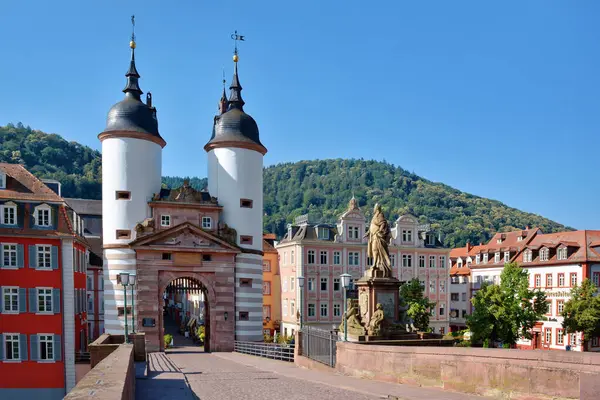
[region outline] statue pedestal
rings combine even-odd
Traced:
[[[355,285],[358,289],[359,304],[361,319],[365,327],[369,326],[371,318],[375,312],[378,303],[382,305],[385,319],[385,326],[393,325],[399,323],[399,292],[400,282],[398,279],[391,277],[384,278],[381,271],[370,269],[365,272],[365,276],[357,281]]]

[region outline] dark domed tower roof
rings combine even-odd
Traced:
[[[127,79],[126,86],[123,90],[126,98],[112,106],[108,113],[106,127],[104,131],[98,136],[101,141],[109,137],[130,137],[152,141],[164,147],[166,143],[159,133],[156,114],[156,110],[152,105],[152,98],[150,93],[147,94],[147,102],[143,103],[140,98],[142,93],[138,81],[140,77],[135,64],[135,50],[136,44],[133,40],[130,42],[131,52],[131,59],[129,68],[125,76]]]
[[[227,111],[216,117],[214,122],[212,134],[211,138],[204,148],[207,152],[215,148],[222,147],[238,147],[245,148],[257,151],[264,155],[268,151],[261,142],[259,136],[259,129],[254,119],[243,110],[244,102],[241,95],[242,88],[239,82],[237,66],[237,54],[234,58],[235,64],[235,70],[232,82],[230,88],[230,96],[227,105]]]

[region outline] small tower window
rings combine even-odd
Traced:
[[[249,199],[240,199],[240,207],[245,208],[253,208],[253,200]]]
[[[161,226],[165,227],[169,227],[171,224],[171,219],[170,215],[161,215]]]
[[[131,238],[131,234],[130,230],[117,230],[116,233],[116,239],[121,239],[121,240],[125,239],[129,239]]]
[[[239,314],[239,320],[242,321],[248,321],[249,319],[249,312],[245,311],[240,311]]]
[[[252,285],[252,279],[248,278],[241,278],[239,282],[239,286],[242,287],[251,287]]]
[[[212,261],[212,256],[209,254],[203,254],[202,259],[203,261],[208,262]]]
[[[115,197],[116,195],[116,200],[130,200],[131,198],[131,193],[128,191],[116,191]]]
[[[240,244],[248,245],[252,245],[253,243],[253,238],[254,237],[250,236],[241,235],[240,238]]]
[[[162,253],[162,260],[172,260],[172,253]]]
[[[205,229],[211,229],[212,227],[212,219],[213,218],[204,216],[203,218],[202,216],[202,228]]]

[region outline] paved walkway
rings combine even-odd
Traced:
[[[204,353],[197,347],[178,347],[165,353],[150,353],[149,358],[149,379],[136,381],[136,398],[141,399],[183,399],[218,400],[232,399],[291,400],[329,400],[350,399],[354,400],[397,399],[405,400],[420,399],[437,400],[482,399],[480,397],[434,389],[379,382],[340,375],[333,372],[314,371],[296,367],[293,363],[273,360],[236,353]]]

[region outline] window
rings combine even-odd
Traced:
[[[597,336],[592,339],[592,347],[598,347],[599,345],[599,340],[600,338]]]
[[[445,293],[446,287],[446,281],[442,279],[440,279],[439,284],[439,293]]]
[[[313,250],[308,250],[308,264],[315,264],[315,251]]]
[[[308,279],[308,290],[310,291],[314,291],[315,289],[315,278],[311,278],[313,277],[309,278]]]
[[[445,305],[444,303],[440,303],[439,312],[439,316],[444,316],[445,314]]]
[[[294,264],[295,262],[294,250],[291,250],[290,256],[291,254],[290,260],[291,264]]]
[[[333,316],[336,317],[340,317],[341,315],[341,308],[340,304],[334,304],[333,307]]]
[[[270,261],[263,261],[263,272],[270,272],[271,270]]]
[[[549,255],[549,249],[544,249],[540,250],[540,261],[548,261]]]
[[[202,219],[202,228],[205,229],[212,229],[212,219],[211,217],[203,216]]]
[[[466,296],[467,294],[463,292],[461,295],[461,297],[462,301],[466,301],[467,300]]]
[[[435,268],[436,266],[436,261],[435,263],[436,259],[435,256],[429,256],[429,267],[431,268]]]
[[[252,287],[252,279],[248,278],[240,278],[239,281],[239,286],[242,287]]]
[[[430,315],[431,317],[435,317],[436,315],[436,311],[435,307],[432,307],[430,310]]]
[[[333,261],[334,265],[340,265],[341,263],[341,253],[338,251],[334,251],[333,256]]]
[[[290,291],[294,291],[295,289],[295,277],[290,277]]]
[[[445,268],[446,263],[446,259],[445,256],[440,256],[439,261],[440,265],[439,263],[439,268]]]
[[[592,277],[592,281],[597,288],[600,288],[600,272],[593,272]]]
[[[242,321],[248,321],[249,319],[249,312],[245,311],[240,311],[239,314],[239,320]]]
[[[571,273],[570,276],[570,286],[573,287],[577,285],[577,273]]]
[[[561,316],[564,310],[564,300],[557,300],[557,316]]]
[[[523,257],[523,262],[531,262],[532,260],[532,250],[528,250],[530,249],[526,250],[525,251]]]
[[[115,199],[118,200],[130,200],[131,196],[131,193],[128,191],[116,191],[115,194]]]
[[[5,225],[16,225],[16,206],[10,205],[5,205],[1,208],[3,208],[2,217],[2,223]]]
[[[552,315],[552,300],[547,300],[547,306],[546,315]]]
[[[402,257],[403,268],[404,267],[412,267],[412,255],[403,254]]]
[[[424,268],[425,266],[425,256],[421,255],[419,257],[419,266],[420,268]]]
[[[263,281],[263,295],[270,295],[271,293],[271,282],[269,281]]]
[[[557,256],[558,260],[566,260],[567,258],[567,248],[565,247],[561,247],[563,248],[559,248],[557,252]]]
[[[391,267],[395,267],[395,254],[390,254],[390,259]]]
[[[552,329],[550,328],[546,328],[545,331],[545,342],[548,346],[549,345],[552,343]]]
[[[0,171],[0,187],[1,189],[5,189],[6,187],[6,175],[5,173]]]
[[[570,334],[569,335],[569,344],[572,346],[577,346],[577,335],[576,333],[572,333]]]
[[[120,239],[122,240],[129,239],[131,238],[131,234],[130,230],[117,230],[116,233],[116,239]]]
[[[317,230],[318,239],[323,240],[328,240],[329,238],[329,229],[324,227],[319,227]]]
[[[290,301],[290,314],[291,316],[295,316],[296,312],[295,307],[295,303],[294,301]]]
[[[429,285],[429,292],[432,293],[436,293],[436,287],[437,281],[435,280],[430,280]]]
[[[171,224],[171,219],[170,215],[161,215],[161,226],[165,227],[169,227]]]
[[[494,263],[499,263],[500,261],[500,252],[496,252],[494,258]]]
[[[509,262],[510,258],[510,253],[509,251],[505,251],[504,254],[504,262],[507,263]]]
[[[308,303],[308,317],[315,317],[315,304]]]
[[[565,278],[564,273],[559,273],[558,276],[558,287],[564,287],[565,285]]]
[[[38,226],[42,226],[46,227],[50,226],[50,220],[51,222],[50,213],[51,211],[49,207],[38,207],[35,211],[35,216],[36,216],[35,220],[35,224]]]
[[[284,251],[283,254],[283,265],[287,265],[287,252]]]
[[[497,240],[497,244],[503,243],[502,242],[502,238],[498,238]]]
[[[465,318],[467,315],[467,310],[463,309],[461,314],[462,318]]]
[[[480,262],[480,256],[478,253],[476,256],[476,264],[479,264]]]
[[[546,286],[547,288],[551,288],[553,283],[553,275],[551,274],[546,274]]]
[[[559,345],[564,345],[564,334],[563,329],[557,328],[556,331],[557,336],[556,340],[556,344]]]
[[[486,263],[488,262],[488,255],[489,254],[485,253],[483,255],[483,262]]]
[[[172,254],[170,253],[162,253],[162,260],[171,260],[172,258]]]
[[[348,264],[354,266],[358,266],[359,264],[359,253],[357,252],[349,252],[348,255]]]
[[[2,312],[8,313],[19,312],[19,288],[13,287],[3,287],[3,300],[4,306]]]
[[[327,291],[328,289],[328,278],[326,277],[321,277],[320,282],[320,290],[323,291]]]
[[[356,240],[360,239],[359,238],[359,228],[355,226],[350,226],[348,229],[349,239]]]
[[[38,335],[39,341],[39,360],[54,360],[54,350],[53,345],[54,339],[53,335]]]
[[[52,306],[53,302],[53,298],[52,289],[46,289],[38,288],[37,290],[38,308],[38,312],[43,313],[50,313],[54,311]]]
[[[271,316],[271,306],[269,305],[263,305],[263,319],[269,318],[270,320]]]
[[[412,230],[403,230],[402,233],[402,241],[405,242],[412,242]]]
[[[340,291],[341,286],[340,285],[340,278],[334,278],[333,281],[333,290],[336,291]]]
[[[320,316],[323,317],[327,317],[328,315],[328,304],[326,303],[321,303],[320,306]]]
[[[283,302],[283,316],[287,316],[288,314],[288,301],[286,298]]]
[[[240,207],[243,208],[253,208],[253,200],[249,199],[240,199]]]
[[[38,245],[37,248],[37,268],[45,268],[47,269],[52,268],[51,257],[51,246],[45,245]]]
[[[5,244],[2,246],[3,260],[3,267],[17,268],[17,245],[11,244]]]
[[[541,275],[536,273],[534,283],[534,287],[539,288],[537,287],[541,287]]]
[[[328,263],[327,260],[327,252],[325,251],[320,251],[320,264],[322,264],[326,265]]]
[[[253,237],[251,236],[245,235],[241,235],[240,238],[240,244],[247,245],[252,245],[253,243]]]
[[[459,293],[451,293],[451,301],[459,301]]]
[[[20,360],[20,334],[4,334],[4,354],[5,360],[14,360],[12,361]]]

